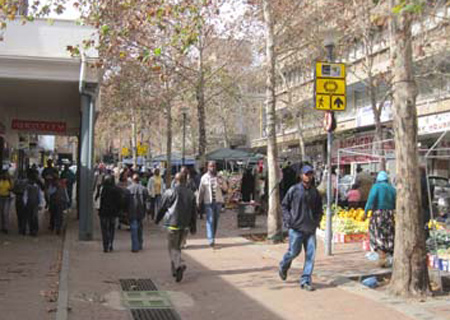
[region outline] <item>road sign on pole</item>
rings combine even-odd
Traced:
[[[315,104],[317,110],[332,111],[344,111],[346,107],[346,72],[345,65],[341,63],[320,62],[316,62],[315,76]]]

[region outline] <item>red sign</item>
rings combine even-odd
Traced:
[[[38,121],[33,121],[13,119],[11,125],[13,130],[28,131],[46,132],[53,133],[66,133],[66,122],[60,122]]]

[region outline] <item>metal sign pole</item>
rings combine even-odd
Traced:
[[[332,241],[333,237],[332,232],[332,212],[331,208],[332,202],[332,170],[331,166],[332,156],[332,151],[333,131],[328,129],[327,136],[327,166],[328,170],[327,183],[327,205],[326,218],[325,249],[325,253],[328,257],[332,255]],[[333,60],[333,55],[334,43],[330,43],[325,45],[328,52],[328,59],[331,63]],[[332,116],[333,116],[332,111],[330,111]]]

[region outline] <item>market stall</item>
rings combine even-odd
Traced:
[[[260,154],[241,149],[235,149],[223,148],[211,152],[206,155],[207,161],[215,161],[222,170],[220,174],[228,183],[228,191],[225,197],[225,208],[230,209],[237,210],[238,214],[238,227],[254,227],[256,213],[259,206],[257,195],[259,184],[259,176],[256,169],[258,162],[265,158]],[[243,179],[248,180],[249,169],[250,171],[250,184],[246,183],[247,187],[252,189],[251,191],[247,190],[241,190]],[[248,193],[252,194],[249,197]]]
[[[335,198],[333,224],[334,242],[348,242],[363,241],[366,250],[371,250],[368,246],[368,239],[364,236],[367,232],[369,222],[361,219],[364,214],[363,208],[346,210],[337,206],[338,199],[340,164],[342,159],[349,155],[359,158],[374,164],[374,171],[378,170],[376,164],[383,160],[386,161],[386,166],[391,173],[392,180],[395,181],[395,145],[393,139],[380,141],[337,150],[337,184]],[[429,237],[427,241],[427,248],[428,250],[427,259],[429,267],[437,270],[440,288],[442,288],[442,276],[441,272],[450,272],[450,206],[447,207],[448,212],[441,212],[433,196],[430,184],[429,166],[429,162],[436,159],[450,159],[450,148],[439,146],[449,132],[445,130],[430,149],[419,149],[419,153],[425,161],[425,169],[428,197],[430,215],[429,232]],[[324,220],[321,225],[325,229]]]

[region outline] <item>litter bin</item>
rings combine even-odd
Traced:
[[[254,204],[246,203],[239,203],[238,208],[238,228],[254,228],[255,226],[256,217],[255,206]]]

